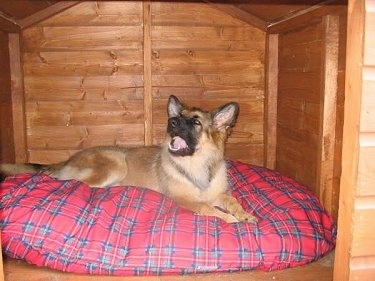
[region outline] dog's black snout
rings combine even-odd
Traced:
[[[177,117],[173,117],[168,120],[169,125],[173,128],[177,128],[175,127],[179,126],[180,122],[178,118]]]

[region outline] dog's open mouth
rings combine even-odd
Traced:
[[[185,140],[179,136],[175,136],[171,141],[169,144],[169,151],[176,154],[183,155],[188,154],[189,147]]]

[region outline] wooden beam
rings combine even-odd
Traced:
[[[333,15],[328,15],[323,18],[323,42],[322,75],[321,106],[319,138],[320,142],[317,163],[317,180],[316,185],[319,189],[319,197],[325,208],[332,214],[333,194],[339,191],[334,189],[334,175],[335,155],[336,123],[337,97],[337,90],[339,50],[339,16]]]
[[[266,51],[266,56],[267,60],[266,65],[266,79],[265,106],[265,113],[264,120],[265,118],[264,147],[265,150],[264,155],[264,165],[269,168],[274,169],[276,164],[276,145],[277,141],[276,139],[277,117],[277,103],[278,81],[278,54],[279,50],[278,45],[279,36],[276,34],[267,34]]]
[[[346,7],[344,3],[336,0],[329,0],[313,6],[295,13],[279,21],[275,22],[269,24],[267,28],[268,33],[279,33],[288,31],[296,28],[297,27],[299,28],[312,22],[321,20],[321,17],[328,14],[334,14],[338,11],[337,7],[340,6]]]
[[[224,3],[218,3],[211,1],[206,0],[204,1],[208,3],[214,7],[230,15],[235,18],[247,23],[264,31],[268,30],[267,29],[267,22],[254,15],[239,8],[238,8],[234,5],[232,5]]]
[[[144,53],[144,62],[143,60],[144,68],[144,142],[146,146],[153,145],[153,138],[152,134],[153,124],[152,113],[153,115],[152,96],[152,78],[151,67],[152,63],[151,58],[151,12],[151,1],[143,1],[143,19]]]
[[[18,21],[19,25],[23,28],[24,28],[28,27],[37,23],[69,8],[81,2],[82,1],[61,1],[44,9],[29,16]]]
[[[365,18],[365,0],[349,0],[348,5],[348,22],[347,37],[345,87],[345,107],[343,132],[342,165],[342,170],[340,184],[339,209],[338,222],[338,231],[334,268],[333,281],[346,281],[350,279],[351,256],[353,244],[353,220],[355,207],[354,206],[356,193],[358,182],[358,168],[360,145],[359,147],[360,131],[359,132],[360,125],[361,103],[363,90],[362,83],[362,74],[363,52],[364,42],[363,42],[365,26],[364,22]]]
[[[8,16],[2,12],[0,10],[0,30],[2,30],[6,32],[11,32],[15,33],[20,31],[20,27],[14,19]]]
[[[26,133],[26,126],[24,104],[24,95],[23,74],[21,65],[20,52],[20,41],[19,34],[11,33],[9,36],[9,53],[10,61],[11,83],[12,108],[13,120],[13,133],[14,139],[15,159],[16,163],[22,163],[27,162],[27,158]]]

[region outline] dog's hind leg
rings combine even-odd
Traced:
[[[91,149],[77,154],[64,163],[56,165],[46,172],[53,177],[63,180],[73,179],[84,182],[92,187],[106,187],[119,185],[126,176],[127,172],[127,166],[125,154],[119,151],[108,149]]]
[[[89,167],[79,167],[79,168],[72,166],[65,166],[60,169],[48,173],[52,176],[57,178],[61,180],[65,180],[74,179],[85,183],[93,187],[98,187],[96,188],[105,187],[119,185],[121,181],[126,174],[124,170],[120,174],[117,170],[109,171],[103,167],[103,169],[96,169]]]

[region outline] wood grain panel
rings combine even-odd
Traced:
[[[323,17],[323,53],[324,53],[322,70],[323,74],[322,92],[320,120],[319,140],[317,180],[316,185],[319,189],[319,197],[328,212],[332,214],[333,205],[338,205],[333,194],[339,190],[334,181],[335,151],[336,127],[336,123],[337,101],[339,62],[339,16],[335,15],[328,15]]]
[[[361,115],[361,121],[360,125],[361,127],[361,131],[366,132],[375,132],[375,97],[374,93],[375,85],[375,66],[364,66],[362,74],[363,74],[363,92],[362,105],[363,111]],[[374,64],[375,65],[375,61]]]
[[[354,215],[353,224],[353,247],[351,253],[352,257],[371,256],[375,256],[375,229],[373,226],[373,219],[375,215],[375,196],[370,197],[357,198],[356,202],[356,211]]]
[[[336,218],[337,216],[339,187],[341,168],[338,164],[341,160],[343,99],[344,69],[345,47],[339,47],[339,43],[345,44],[346,29],[345,12],[339,9],[335,12],[340,15],[323,16],[321,20],[317,18],[310,22],[295,28],[289,27],[287,31],[279,36],[279,68],[277,138],[277,167],[280,171],[289,175],[308,186],[319,196],[327,210]],[[336,141],[336,131],[338,139]]]
[[[152,65],[151,30],[152,21],[151,16],[151,1],[143,1],[143,43],[144,47],[143,51],[144,67],[144,76],[143,74],[144,80],[144,144],[148,146],[153,145],[153,139],[152,135],[153,125],[152,99]]]
[[[44,21],[41,25],[46,26],[78,26],[82,25],[93,26],[113,26],[142,25],[142,1],[126,1],[126,5],[121,1],[87,1],[87,2],[78,4],[74,8],[64,12],[62,12]]]
[[[144,84],[143,21],[142,2],[84,2],[23,31],[23,50],[22,54],[24,71],[28,150],[31,162],[53,162],[62,160],[76,150],[97,145],[140,145],[144,143]],[[55,153],[56,156],[47,157],[48,152]]]
[[[156,2],[152,4],[153,16],[153,25],[158,26],[183,25],[190,26],[200,25],[203,26],[214,26],[219,24],[222,26],[237,26],[241,24],[245,25],[234,17],[222,12],[208,4],[192,2],[181,2],[177,4],[174,2]]]
[[[266,60],[267,60],[265,72],[266,77],[266,81],[265,90],[266,90],[264,107],[264,133],[265,131],[264,141],[265,145],[264,150],[265,157],[264,162],[264,166],[274,170],[276,163],[276,143],[277,113],[278,79],[278,68],[279,44],[279,40],[278,35],[271,34],[267,36],[266,47]]]
[[[289,175],[312,189],[319,196],[319,189],[316,183],[317,171],[318,167],[317,160],[317,155],[319,150],[318,139],[320,127],[321,109],[320,101],[321,103],[322,63],[322,32],[321,23],[315,23],[301,28],[297,28],[291,31],[279,35],[279,63],[278,92],[277,127],[276,168],[283,173]]]
[[[265,33],[207,4],[201,3],[180,3],[156,2],[149,5],[136,1],[127,3],[105,2],[84,2],[23,31],[23,56],[25,79],[25,96],[27,103],[27,120],[30,142],[30,155],[36,149],[37,143],[44,135],[60,126],[75,127],[66,134],[77,133],[78,137],[73,139],[69,147],[63,149],[74,150],[74,146],[85,147],[94,144],[92,140],[79,142],[84,130],[95,130],[100,126],[140,125],[143,121],[146,129],[142,134],[145,144],[160,143],[164,137],[166,118],[165,109],[167,97],[171,94],[180,95],[190,101],[195,96],[196,105],[203,107],[230,101],[239,101],[241,105],[241,115],[231,137],[228,152],[239,157],[240,146],[249,145],[251,152],[243,154],[241,159],[246,159],[250,162],[261,163],[263,147],[264,59]],[[121,137],[109,131],[104,132],[103,142],[112,142]],[[63,143],[50,141],[41,143],[42,147],[60,147]],[[128,143],[134,145],[131,136]],[[140,107],[142,99],[144,108]]]
[[[142,26],[69,26],[43,27],[38,25],[24,30],[22,33],[24,38],[23,45],[23,50],[66,50],[70,51],[79,50],[103,50],[126,49],[131,49],[135,50],[142,49],[143,31]]]
[[[100,89],[104,91],[107,90],[116,89],[135,88],[142,87],[143,85],[142,75],[138,75],[98,76],[60,76],[48,75],[43,77],[43,79],[39,76],[31,76],[25,75],[25,87],[27,92],[30,89],[53,90],[58,93],[59,88],[66,89],[79,89],[83,90],[90,89]]]
[[[355,209],[354,205],[356,193],[356,187],[358,184],[358,165],[359,153],[361,149],[359,145],[359,138],[360,134],[359,127],[359,121],[361,109],[362,87],[362,79],[361,70],[363,59],[363,39],[364,23],[365,13],[363,0],[350,0],[348,8],[348,26],[347,41],[346,70],[345,93],[345,112],[343,126],[342,169],[340,189],[338,224],[340,227],[337,240],[336,251],[336,256],[334,268],[334,280],[353,280],[350,273],[353,269],[351,263],[351,252],[353,248],[352,240],[353,236],[353,220]],[[365,278],[360,280],[372,279],[374,278]]]
[[[78,4],[78,1],[60,1],[50,6],[35,12],[26,17],[23,18],[18,21],[21,27],[24,28],[28,27],[48,18],[74,6],[74,5]]]
[[[76,75],[105,75],[122,75],[141,74],[143,71],[143,52],[140,50],[118,50],[120,51],[113,50],[109,51],[79,51],[73,52],[69,51],[61,52],[42,52],[24,53],[23,56],[25,74],[36,75],[56,75],[69,76],[72,72]]]
[[[126,101],[143,100],[143,88],[137,87],[132,88],[110,87],[104,87],[100,88],[60,88],[56,89],[51,87],[41,88],[33,88],[29,87],[24,91],[28,101],[71,101],[94,100],[98,100],[102,101],[111,100]]]
[[[28,130],[28,140],[29,150],[55,150],[59,149],[64,150],[71,150],[82,149],[88,147],[102,145],[127,145],[131,146],[138,145],[143,142],[143,124],[128,124],[124,125],[110,125],[88,126],[41,126],[33,127]],[[54,161],[54,158],[49,161]]]
[[[319,104],[320,100],[319,91],[320,93],[320,88],[321,72],[299,72],[298,70],[293,72],[289,70],[284,72],[281,65],[280,67],[279,74],[279,95],[281,100],[285,98],[291,99],[304,100],[314,103]]]
[[[296,45],[286,46],[285,40],[283,43],[285,47],[283,47],[280,56],[281,56],[280,63],[285,70],[289,70],[294,71],[298,70],[302,72],[310,72],[319,70],[321,66],[320,61],[322,48],[321,50],[321,41],[314,41],[307,44],[300,44]]]
[[[247,163],[251,163],[252,164],[262,166],[263,164],[263,157],[264,159],[263,150],[263,144],[242,144],[241,146],[237,145],[233,145],[229,143],[226,148],[226,155],[228,159],[233,159]]]
[[[13,130],[12,108],[11,91],[11,75],[9,61],[9,44],[8,35],[4,32],[0,31],[0,54],[1,52],[0,61],[0,123],[0,158],[1,162],[15,162],[15,152]]]
[[[198,87],[205,88],[237,89],[248,88],[254,88],[263,89],[264,78],[264,74],[258,71],[251,76],[247,73],[235,74],[205,74],[200,75],[196,74],[176,75],[153,75],[153,85],[157,87],[177,87],[194,88]]]
[[[278,106],[278,114],[284,118],[282,120],[278,121],[280,126],[285,127],[289,127],[290,129],[299,130],[311,131],[316,133],[317,130],[319,130],[319,123],[320,105],[302,100],[283,99],[279,101]]]
[[[27,109],[28,113],[27,118],[27,123],[28,127],[39,126],[59,125],[59,126],[82,125],[99,125],[122,124],[143,123],[143,101],[127,101],[125,102],[115,101],[103,103],[102,101],[92,102],[87,101],[66,102],[59,101],[57,102],[41,102],[35,103],[27,102]]]
[[[350,268],[350,279],[348,280],[362,280],[366,281],[368,280],[372,280],[375,275],[375,256],[373,255],[371,256],[355,257],[351,259]]]
[[[163,99],[166,100],[168,99],[169,95],[173,94],[179,97],[183,100],[215,99],[217,97],[222,97],[228,100],[233,101],[239,101],[249,99],[258,99],[262,100],[264,97],[264,89],[256,86],[258,85],[253,85],[253,87],[235,88],[225,88],[221,87],[215,88],[202,88],[196,87],[192,88],[174,87],[153,87],[153,96],[155,100]]]
[[[347,10],[344,6],[339,9],[339,46],[337,82],[336,111],[335,145],[334,150],[334,161],[333,180],[333,184],[335,187],[332,193],[332,211],[331,213],[336,221],[337,221],[339,205],[340,181],[342,170],[342,165],[340,164],[342,160],[342,150],[343,132],[344,112],[345,90],[345,79],[346,57],[347,28]]]
[[[362,147],[360,153],[359,157],[358,176],[359,185],[357,187],[357,192],[356,190],[358,196],[375,196],[375,165],[374,161],[375,157],[375,146],[371,145],[372,142],[375,141],[375,137],[373,134],[370,138],[371,142],[366,145]],[[363,136],[362,134],[361,139],[362,144],[364,136]]]
[[[316,192],[320,191],[315,186],[316,178],[316,174],[315,172],[317,168],[316,154],[318,149],[318,135],[308,131],[296,130],[288,126],[284,127],[279,126],[277,130],[277,137],[278,143],[276,155],[277,163],[277,169],[281,172],[287,174],[298,181],[310,187],[312,191]],[[280,146],[281,141],[283,145]]]
[[[156,75],[161,74],[185,74],[194,73],[198,74],[223,73],[228,73],[232,74],[239,73],[248,73],[249,76],[256,75],[263,66],[263,58],[264,52],[259,50],[257,51],[213,51],[177,50],[179,51],[172,50],[170,51],[154,51],[153,54],[152,70]]]
[[[188,50],[192,49],[193,46],[195,50],[231,50],[235,51],[242,50],[252,50],[250,49],[258,50],[262,50],[264,47],[264,42],[260,40],[260,41],[243,40],[239,39],[234,42],[230,40],[220,40],[222,39],[215,40],[215,44],[212,44],[212,40],[210,39],[199,38],[199,40],[192,41],[175,38],[177,39],[175,41],[172,36],[172,38],[165,38],[159,31],[160,37],[155,38],[155,36],[152,41],[152,45],[155,50],[170,49],[173,40],[173,48],[177,50],[179,49]],[[253,40],[257,40],[255,35]]]
[[[366,14],[365,21],[365,25],[366,31],[364,35],[365,36],[364,45],[364,63],[367,65],[375,65],[375,52],[374,48],[375,44],[375,10],[373,1],[366,1],[367,12]]]
[[[9,57],[10,61],[11,81],[12,103],[13,126],[14,130],[13,134],[15,154],[15,159],[16,163],[22,163],[27,162],[27,155],[26,150],[27,146],[26,141],[26,133],[25,114],[24,101],[25,101],[23,89],[24,89],[23,73],[22,71],[20,49],[20,39],[19,34],[9,34]]]
[[[141,102],[137,101],[133,102],[128,101],[124,102],[113,100],[115,101],[108,101],[104,102],[96,101],[85,101],[63,102],[56,102],[42,101],[33,103],[28,101],[27,106],[27,112],[31,114],[37,112],[41,113],[46,112],[69,112],[73,113],[78,112],[78,113],[87,112],[91,113],[96,112],[121,112],[125,114],[130,114],[131,111],[135,113],[134,117],[137,111],[141,111],[140,106]]]
[[[359,146],[360,145],[358,165],[358,174],[356,189],[355,209],[352,229],[353,233],[352,251],[350,257],[350,276],[355,280],[359,278],[368,279],[372,279],[375,274],[375,239],[375,228],[373,222],[373,218],[375,215],[375,193],[374,189],[375,179],[375,166],[373,160],[375,156],[375,128],[374,124],[375,118],[375,101],[374,97],[375,85],[375,65],[374,52],[368,47],[374,45],[373,34],[374,36],[374,27],[368,23],[374,24],[375,6],[373,1],[365,1],[366,14],[364,18],[365,37],[364,46],[363,63],[361,71],[362,84],[362,97],[361,104]]]
[[[310,24],[300,27],[302,26],[297,26],[291,30],[292,31],[282,33],[283,35],[282,41],[279,43],[284,47],[286,47],[294,45],[299,45],[302,47],[307,46],[307,42],[312,42],[319,41],[321,40],[323,35],[322,35],[319,23],[310,23]]]
[[[153,26],[152,31],[152,35],[157,38],[160,37],[171,40],[172,39],[177,41],[184,40],[193,40],[198,37],[201,40],[215,40],[223,40],[230,41],[234,43],[238,40],[242,41],[245,40],[253,40],[256,38],[261,37],[262,32],[257,29],[253,28],[249,26],[236,26],[238,27],[230,26],[193,26]]]

